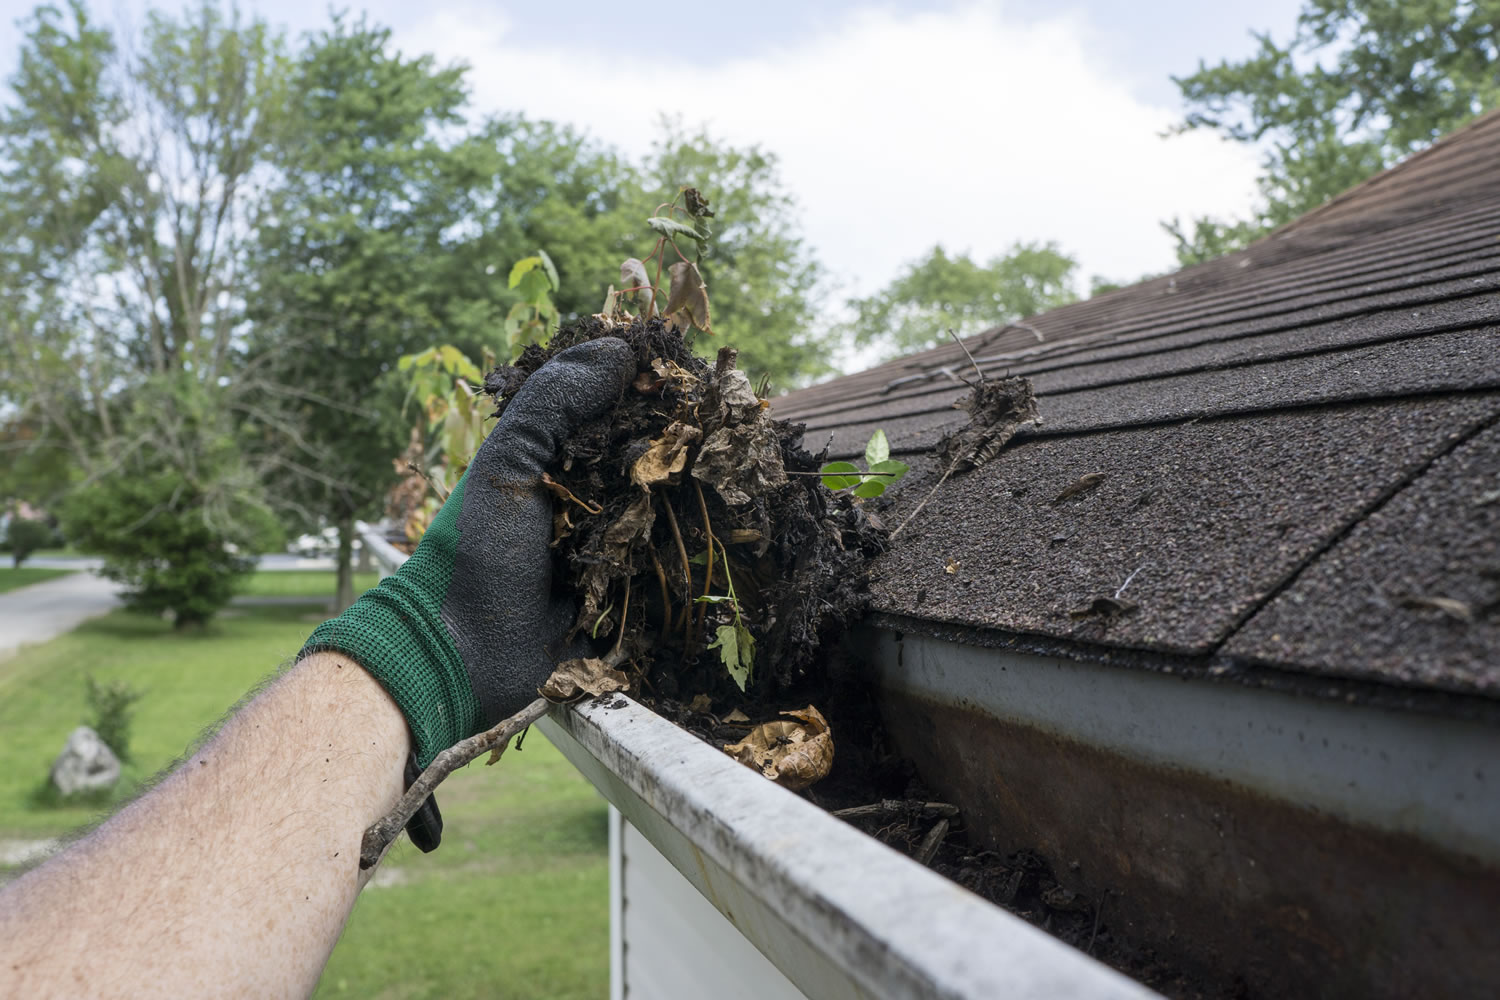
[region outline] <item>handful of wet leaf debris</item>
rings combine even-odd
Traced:
[[[728,347],[712,366],[695,355],[672,324],[656,320],[617,323],[598,315],[558,332],[547,348],[528,348],[515,363],[492,371],[484,386],[497,399],[497,415],[533,372],[559,350],[601,336],[621,337],[636,350],[638,377],[614,411],[576,430],[545,483],[554,495],[554,585],[576,597],[579,607],[571,638],[587,637],[636,682],[641,697],[669,715],[689,702],[723,716],[738,708],[750,717],[775,716],[815,676],[820,646],[861,614],[867,602],[868,561],[882,550],[886,534],[853,497],[825,490],[816,474],[820,462],[801,447],[801,428],[772,418]],[[795,788],[817,780],[799,769]]]

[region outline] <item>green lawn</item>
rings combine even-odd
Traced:
[[[446,824],[444,845],[426,856],[402,840],[383,864],[381,880],[364,892],[318,991],[326,996],[597,998],[608,992],[606,823],[604,802],[541,735],[533,731],[520,755],[513,752],[493,770],[478,763],[449,779],[438,793]],[[0,839],[30,839],[62,834],[95,818],[90,809],[38,809],[30,799],[67,734],[84,716],[83,677],[124,678],[149,692],[139,705],[134,744],[139,763],[127,769],[127,780],[140,781],[176,757],[202,729],[220,717],[241,695],[292,655],[321,616],[316,605],[237,607],[200,632],[180,635],[158,619],[115,612],[0,663]],[[332,590],[332,574],[265,573],[253,578],[257,587],[317,587],[316,598]]]
[[[36,568],[23,566],[19,569],[8,566],[0,566],[0,593],[63,576],[74,571],[65,569]]]
[[[313,598],[333,598],[336,586],[336,574],[331,571],[292,570],[288,571],[266,571],[253,573],[242,581],[237,591],[240,595],[285,597],[302,596]],[[381,577],[376,573],[355,573],[354,578],[354,590],[356,595],[375,586]]]

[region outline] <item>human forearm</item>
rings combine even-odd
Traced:
[[[362,831],[398,799],[410,743],[406,720],[378,684],[352,661],[332,653],[310,656],[259,695],[165,780],[82,842],[0,893],[0,980],[13,995],[306,995],[315,983],[362,885],[357,862]]]

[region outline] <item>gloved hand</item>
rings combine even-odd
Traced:
[[[551,595],[551,499],[539,482],[544,468],[553,463],[564,440],[580,423],[598,416],[618,401],[636,373],[634,350],[617,338],[601,338],[562,351],[530,377],[509,404],[407,562],[342,614],[316,628],[300,655],[332,650],[350,656],[379,680],[405,714],[414,739],[416,763],[425,768],[440,751],[501,721],[535,699],[561,651],[553,648],[571,624],[576,609]]]

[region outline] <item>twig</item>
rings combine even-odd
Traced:
[[[1139,572],[1146,567],[1150,563],[1146,563],[1139,566],[1129,574],[1122,584],[1113,595],[1114,599],[1118,600]]]
[[[449,494],[431,477],[427,471],[418,464],[414,462],[408,461],[407,465],[408,469],[420,476],[437,495],[440,503],[446,501]]]
[[[950,823],[948,819],[942,818],[937,821],[923,840],[915,856],[915,860],[924,866],[929,864],[949,832]]]
[[[662,627],[659,639],[661,643],[665,642],[670,630],[672,616],[670,594],[664,568],[653,547],[650,551],[654,569],[658,579],[663,603],[663,612]]]
[[[901,811],[911,806],[915,807],[919,805],[922,815],[952,818],[959,814],[959,808],[951,804],[940,802],[909,803],[905,800],[895,799],[888,799],[872,804],[846,808],[832,811],[831,815],[841,819],[858,819],[884,815]]]
[[[949,478],[957,464],[957,455],[941,477],[928,493],[895,530],[891,531],[890,540],[894,541],[901,532],[927,504]]]
[[[669,499],[663,496],[663,507],[667,513],[669,525],[681,559],[685,580],[685,594],[690,599],[683,609],[684,649],[689,647],[689,627],[691,619],[691,565],[679,527]]]
[[[954,331],[950,327],[947,331],[966,356],[978,375],[980,383],[986,382],[986,376],[971,353]]]
[[[693,482],[708,543],[707,567],[703,596],[708,597],[711,591],[715,557],[715,537],[712,531],[705,499],[699,483],[695,478]],[[707,610],[707,604],[702,602],[699,606],[695,627],[701,631]]]
[[[486,731],[461,741],[438,754],[390,811],[365,831],[361,846],[360,869],[365,870],[374,866],[411,818],[442,781],[454,771],[486,752],[504,748],[512,737],[525,730],[547,712],[550,702],[539,697],[523,709]]]
[[[1099,929],[1103,906],[1108,897],[1108,889],[1103,894],[1098,904],[1096,904],[1096,913],[1092,931],[1086,953],[1091,955]]]
[[[625,578],[621,620],[616,640],[610,652],[610,658],[618,658],[625,634],[630,604],[631,578],[628,574]]]

